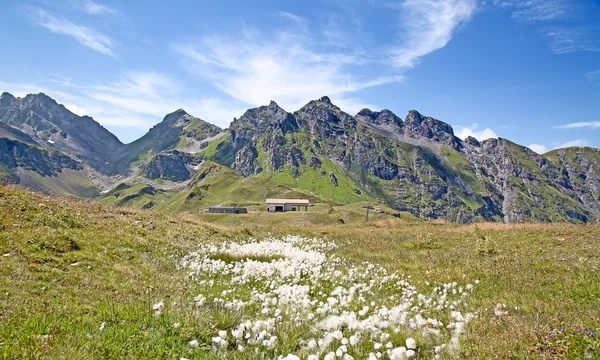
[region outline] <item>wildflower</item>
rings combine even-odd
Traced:
[[[293,354],[289,354],[285,357],[280,357],[281,360],[300,360],[300,357],[297,356]]]
[[[333,352],[329,352],[331,353],[326,354],[324,358],[324,360],[335,360],[336,354]]]
[[[199,343],[198,340],[194,339],[194,340],[189,341],[189,346],[193,348],[197,348],[199,347]]]
[[[100,326],[99,330],[102,331],[104,330],[107,324],[106,322],[102,322]]]
[[[417,345],[416,346],[416,341],[412,338],[407,338],[405,342],[406,344],[406,348],[409,349],[416,349]]]
[[[410,358],[415,356],[416,354],[414,350],[407,350],[406,355],[407,358]]]
[[[155,316],[159,316],[164,308],[164,303],[162,300],[161,302],[154,304],[152,308],[154,310],[154,314]]]
[[[389,358],[390,357],[391,360],[401,360],[405,359],[406,353],[407,351],[405,347],[398,347],[391,350]]]

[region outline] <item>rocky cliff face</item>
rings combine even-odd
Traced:
[[[3,93],[0,97],[0,122],[15,128],[31,137],[40,147],[56,149],[76,157],[80,159],[102,173],[111,174],[109,163],[122,148],[123,144],[113,135],[90,117],[86,116],[81,117],[74,114],[51,98],[42,93],[36,94],[30,94],[23,98],[17,98],[7,93]]]
[[[56,176],[66,169],[77,170],[82,170],[83,166],[68,156],[57,151],[44,149],[18,141],[0,138],[0,182],[19,183],[20,179],[17,174],[17,170],[28,170],[38,174],[44,177],[49,177]]]
[[[158,153],[149,161],[140,166],[140,172],[146,179],[162,179],[177,182],[181,182],[190,179],[192,173],[190,170],[194,162],[194,157],[190,154],[175,150]]]
[[[574,161],[561,164],[534,153],[528,149],[503,139],[491,139],[481,143],[472,137],[462,141],[455,136],[450,125],[412,110],[403,120],[388,110],[377,112],[365,109],[354,116],[345,113],[324,97],[308,104],[293,114],[286,112],[275,103],[247,111],[241,118],[233,122],[230,130],[231,136],[227,144],[221,144],[222,153],[218,157],[234,159],[232,163],[223,163],[245,177],[258,175],[265,171],[273,174],[286,173],[300,181],[307,171],[318,170],[322,177],[329,177],[331,186],[337,187],[340,177],[322,168],[326,162],[337,167],[345,178],[358,190],[363,189],[380,201],[399,210],[409,211],[423,218],[443,218],[451,221],[468,222],[478,219],[512,222],[535,221],[564,221],[577,222],[594,221],[598,218],[597,191],[591,184],[597,180],[598,161],[589,160],[583,168],[573,168]],[[589,185],[582,183],[576,191],[571,177],[595,179]]]

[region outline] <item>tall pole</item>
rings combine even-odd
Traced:
[[[366,209],[365,223],[367,223],[368,222],[369,210],[374,208],[369,204],[362,207]]]

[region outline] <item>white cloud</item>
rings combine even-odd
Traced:
[[[313,50],[311,46],[312,40],[302,34],[280,32],[273,37],[264,37],[257,33],[247,32],[241,37],[234,38],[221,36],[203,37],[197,46],[179,44],[174,46],[175,51],[182,55],[186,64],[226,94],[237,100],[252,106],[268,104],[270,100],[274,100],[288,111],[296,110],[311,100],[326,94],[343,102],[352,93],[365,88],[401,80],[401,76],[383,76],[365,80],[354,75],[352,70],[363,61],[352,54],[321,52]]]
[[[87,110],[75,104],[65,104],[67,103],[63,104],[68,110],[77,115],[82,116],[87,115]],[[52,96],[51,94],[48,96]]]
[[[554,128],[568,128],[566,129],[573,128],[591,128],[593,129],[600,128],[600,121],[593,121],[589,122],[576,122],[558,126],[554,126]]]
[[[95,15],[113,14],[117,14],[116,10],[107,6],[103,4],[91,1],[85,4],[85,10],[88,14]]]
[[[103,54],[111,56],[115,56],[112,50],[112,39],[104,35],[84,26],[75,24],[67,20],[57,18],[38,8],[39,9],[33,9],[28,12],[34,23],[46,28],[54,33],[67,35],[72,37],[84,46],[88,47]]]
[[[498,138],[497,134],[490,128],[486,128],[482,130],[478,130],[478,124],[474,124],[470,127],[458,127],[459,129],[455,134],[458,138],[465,139],[469,136],[473,137],[480,141],[492,138]]]
[[[288,12],[284,11],[280,11],[279,14],[282,17],[292,21],[296,25],[303,30],[307,30],[307,22],[305,18],[301,16]]]
[[[587,80],[593,84],[598,85],[600,85],[600,70],[595,71],[589,72],[584,74],[584,76]]]
[[[573,11],[574,1],[570,0],[494,0],[493,3],[498,6],[505,8],[513,8],[511,16],[519,21],[532,22],[539,22],[560,19],[571,16]]]
[[[557,54],[564,54],[579,51],[600,51],[600,44],[597,39],[598,34],[595,34],[593,29],[589,28],[580,28],[582,27],[573,28],[559,27],[556,26],[546,29],[545,34],[548,38],[549,42],[548,45],[551,51]]]
[[[585,139],[579,139],[575,140],[569,141],[557,147],[558,148],[578,147],[588,146],[589,144],[587,140]]]
[[[32,93],[44,92],[71,111],[80,116],[87,115],[91,116],[102,125],[121,129],[114,129],[123,142],[136,139],[151,127],[162,120],[164,116],[180,108],[185,109],[188,113],[224,128],[228,126],[234,117],[240,117],[247,107],[235,102],[214,98],[196,98],[181,84],[165,74],[154,72],[134,72],[123,75],[116,81],[109,83],[79,83],[71,79],[57,81],[49,78],[49,86],[0,82],[0,88],[19,97]]]
[[[403,23],[405,27],[403,36],[405,40],[401,47],[391,52],[394,64],[399,67],[414,67],[421,57],[446,46],[459,26],[469,21],[475,12],[477,0],[405,0],[401,4]]]
[[[542,144],[530,144],[528,147],[528,148],[537,153],[541,155],[542,154],[544,154],[549,151],[548,150],[546,146]]]

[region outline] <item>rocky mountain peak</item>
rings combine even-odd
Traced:
[[[3,101],[9,100],[13,100],[16,98],[13,95],[7,92],[3,92],[0,96],[0,100],[5,100]]]
[[[35,94],[29,94],[24,97],[23,100],[26,103],[34,103],[51,106],[59,106],[55,99],[52,98],[42,92]]]
[[[454,136],[454,133],[452,127],[446,123],[431,117],[421,115],[417,110],[410,110],[406,117],[404,122],[405,130],[408,135],[424,137],[435,141],[458,149],[461,145],[460,140]]]
[[[16,101],[16,99],[12,94],[5,92],[0,95],[0,107],[5,108],[5,110]],[[0,117],[2,117],[3,116],[3,112],[6,112],[1,109],[0,110]]]
[[[324,96],[320,98],[319,101],[324,103],[331,104],[332,104],[332,103],[329,97],[328,96]]]
[[[376,125],[383,126],[381,125],[403,127],[403,121],[391,111],[387,109],[382,110],[378,112],[371,111],[370,109],[362,109],[357,115],[357,119]]]
[[[481,144],[480,143],[477,139],[471,136],[468,136],[464,141],[464,143],[477,147],[480,147]]]
[[[163,119],[162,122],[176,121],[181,118],[185,116],[191,116],[183,109],[179,109],[175,111],[166,115]]]

